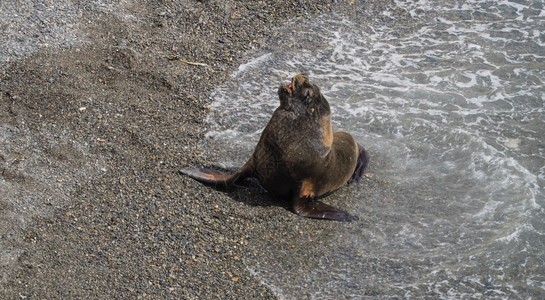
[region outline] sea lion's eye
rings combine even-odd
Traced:
[[[304,93],[306,97],[305,98],[305,103],[308,104],[312,102],[312,91],[309,89],[305,89],[305,92]]]

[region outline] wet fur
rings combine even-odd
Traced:
[[[278,91],[280,106],[274,113],[264,130],[251,158],[244,166],[231,174],[201,169],[186,170],[182,168],[181,173],[201,182],[216,185],[228,186],[249,177],[256,177],[264,188],[279,197],[291,199],[293,212],[304,217],[342,221],[351,221],[358,218],[344,211],[318,201],[317,199],[334,191],[347,183],[359,180],[368,164],[369,156],[366,150],[356,142],[347,132],[331,132],[331,120],[329,104],[316,85],[310,83],[306,75],[298,74],[292,78],[291,83],[281,86]]]

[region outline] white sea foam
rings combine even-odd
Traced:
[[[267,60],[271,59],[271,54],[267,53],[255,59],[249,61],[239,66],[237,71],[232,74],[233,75],[231,76],[236,78],[240,73],[243,73],[249,71],[249,69],[257,67],[258,68],[260,68],[262,63]]]
[[[544,111],[545,88],[544,41],[540,33],[545,31],[544,12],[535,12],[535,3],[465,1],[443,3],[420,1],[396,1],[397,5],[384,13],[383,17],[392,17],[396,9],[406,10],[414,19],[411,24],[385,24],[368,20],[361,22],[331,16],[309,24],[303,31],[306,36],[318,32],[328,37],[329,48],[282,53],[270,52],[249,60],[233,75],[232,82],[216,89],[214,109],[209,120],[214,131],[207,136],[230,148],[233,134],[240,140],[248,140],[242,147],[249,153],[277,103],[275,87],[271,88],[271,78],[277,84],[289,80],[280,74],[292,75],[301,70],[308,72],[330,102],[335,127],[352,133],[358,141],[369,148],[376,165],[370,167],[374,177],[392,183],[392,189],[402,191],[393,198],[375,202],[363,201],[368,198],[367,191],[360,191],[354,196],[366,204],[353,203],[361,216],[371,211],[379,220],[364,233],[344,233],[345,238],[329,242],[336,247],[358,248],[358,257],[332,253],[321,264],[323,270],[306,273],[298,283],[305,291],[298,294],[272,270],[262,269],[257,271],[276,294],[289,299],[308,294],[334,297],[348,294],[359,295],[370,288],[382,291],[384,296],[414,296],[424,294],[442,297],[531,297],[526,286],[544,290],[544,278],[535,271],[544,269],[545,251],[542,244],[545,233],[545,147],[542,141],[545,134]],[[366,274],[357,268],[370,262],[388,271]],[[325,276],[330,279],[329,284],[318,286],[312,282]],[[533,261],[533,269],[519,263],[523,256]],[[270,265],[284,264],[280,258],[270,257]],[[522,267],[524,281],[512,275]]]

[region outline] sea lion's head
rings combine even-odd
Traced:
[[[278,91],[279,98],[281,103],[280,106],[287,110],[302,110],[311,115],[319,116],[328,115],[330,112],[330,108],[328,103],[321,93],[319,87],[311,83],[310,82],[306,74],[300,73],[293,77],[290,84],[286,84],[280,87]]]

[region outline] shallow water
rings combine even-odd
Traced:
[[[269,257],[269,264],[253,264],[252,271],[281,298],[315,297],[406,296],[429,295],[441,297],[545,297],[545,126],[545,9],[541,1],[443,1],[439,4],[424,0],[415,2],[398,1],[379,16],[356,15],[348,19],[333,15],[302,24],[294,24],[278,35],[284,39],[252,54],[227,83],[217,87],[209,121],[212,131],[207,135],[216,146],[226,149],[226,167],[239,166],[248,158],[273,110],[277,107],[276,89],[293,75],[304,70],[319,87],[331,104],[335,129],[348,131],[371,152],[373,163],[370,169],[372,179],[387,182],[392,198],[370,199],[369,190],[355,188],[351,192],[350,211],[374,222],[328,238],[327,245],[335,245],[336,249],[318,259],[318,268],[295,275],[282,258]],[[232,145],[233,137],[242,142]],[[295,46],[285,48],[291,41]]]

